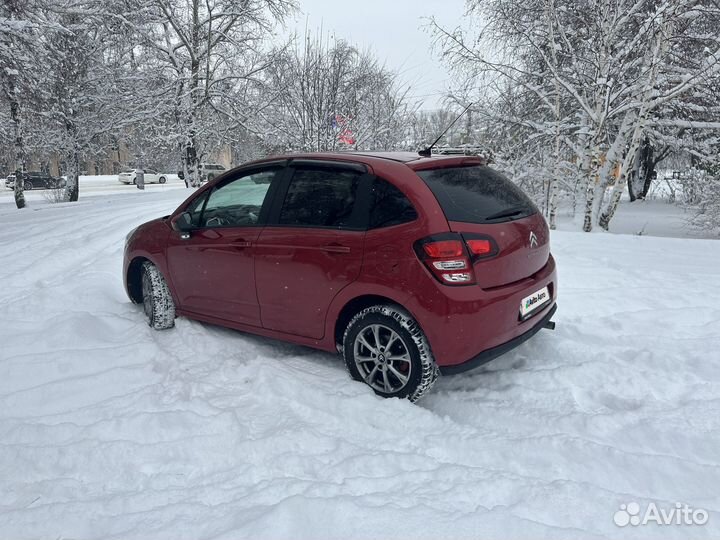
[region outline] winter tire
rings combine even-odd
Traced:
[[[168,329],[174,327],[175,311],[175,305],[166,282],[164,278],[155,265],[149,262],[144,262],[142,269],[142,295],[144,311],[149,324],[153,329],[158,330]]]
[[[23,189],[26,190],[31,190],[33,189],[33,185],[32,182],[26,180],[26,181],[23,182]]]
[[[343,338],[343,354],[347,369],[354,379],[366,383],[378,396],[405,398],[415,402],[431,389],[437,378],[439,373],[425,336],[417,322],[399,306],[389,305],[377,305],[365,309],[356,315],[347,326]]]
[[[132,183],[134,185],[138,184],[137,183],[137,179],[135,178],[133,178]]]
[[[167,180],[166,177],[162,176],[159,179],[159,183],[161,184],[165,184]]]

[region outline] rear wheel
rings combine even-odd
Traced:
[[[143,263],[142,282],[142,295],[144,312],[150,326],[156,330],[168,329],[174,327],[175,311],[175,307],[173,299],[166,282],[164,278],[155,265],[149,262]]]
[[[166,183],[167,180],[166,177],[162,176],[159,179],[159,183],[162,184]]]
[[[415,320],[400,307],[391,305],[378,305],[367,308],[356,315],[349,323],[343,338],[343,353],[347,369],[353,378],[366,383],[377,394],[383,397],[406,398],[413,402],[418,400],[432,387],[438,376],[438,370],[424,334]]]
[[[25,180],[23,183],[23,189],[26,190],[31,190],[33,189],[33,185],[31,181]]]

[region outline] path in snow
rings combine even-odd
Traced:
[[[112,197],[91,197],[70,205],[33,204],[29,210],[15,212],[9,198],[0,204],[0,504],[0,538],[382,538],[717,538],[720,534],[720,287],[720,242],[567,232],[553,234],[553,247],[561,276],[557,331],[545,332],[479,371],[440,380],[433,393],[419,404],[376,398],[365,386],[350,381],[338,357],[182,319],[173,331],[153,332],[124,294],[120,274],[124,235],[138,223],[173,210],[189,192],[157,186],[143,193],[129,189]],[[611,519],[621,504],[633,501],[671,509],[676,500],[710,512],[706,526],[617,528]]]

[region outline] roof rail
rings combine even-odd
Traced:
[[[490,153],[487,149],[479,146],[463,145],[464,146],[450,147],[436,147],[432,149],[432,154],[441,155],[461,155],[474,156],[489,157]]]

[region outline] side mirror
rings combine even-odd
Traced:
[[[192,222],[192,218],[190,212],[183,212],[177,216],[172,219],[171,224],[173,229],[182,233],[187,234],[195,228]]]

